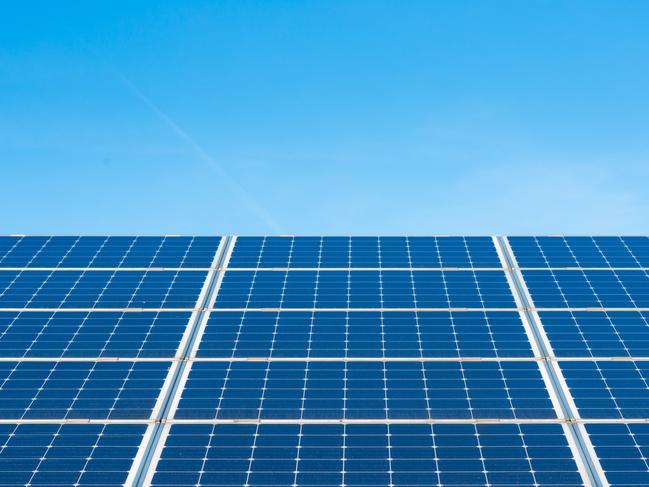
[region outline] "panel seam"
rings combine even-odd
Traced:
[[[218,291],[217,284],[221,275],[224,261],[234,240],[231,236],[223,236],[216,252],[212,269],[206,276],[205,291],[199,304],[188,325],[188,333],[186,339],[179,346],[180,350],[177,356],[179,358],[167,388],[163,391],[161,401],[149,440],[144,446],[144,453],[138,465],[134,467],[133,479],[131,485],[135,487],[142,487],[149,476],[149,471],[156,452],[159,452],[159,446],[165,430],[165,424],[167,420],[176,396],[180,391],[179,386],[184,372],[189,362],[188,358],[195,344],[199,328],[205,317],[209,312],[209,306],[214,300],[214,296]]]
[[[531,332],[530,339],[541,354],[543,359],[540,363],[546,373],[548,389],[556,397],[562,414],[567,421],[567,430],[574,441],[575,450],[578,456],[576,460],[584,466],[582,474],[589,485],[600,487],[609,486],[598,459],[593,453],[592,443],[578,423],[579,414],[573,406],[572,396],[567,386],[560,376],[551,348],[543,330],[543,326],[534,312],[534,306],[528,293],[523,276],[519,269],[515,256],[506,237],[498,236],[493,239],[503,263],[504,272],[508,274],[512,292],[518,305],[522,307],[522,314],[525,318]]]

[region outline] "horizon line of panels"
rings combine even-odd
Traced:
[[[470,268],[502,268],[501,263],[491,237],[344,237],[245,237],[237,237],[228,268],[388,268],[392,267],[411,268],[459,267]]]
[[[408,237],[292,237],[242,237],[237,238],[230,264],[231,268],[301,267],[305,268],[404,267],[420,268],[426,267],[502,268],[491,237],[418,236]],[[45,268],[72,267],[136,268],[147,267],[181,268],[185,267],[206,268],[211,266],[213,256],[221,240],[218,236],[0,236],[0,267],[41,267]],[[525,268],[547,267],[552,268],[578,267],[603,268],[649,267],[649,237],[639,236],[509,236],[508,240],[520,267]]]
[[[570,267],[603,268],[649,267],[649,237],[643,236],[551,236],[509,236],[507,238],[520,268],[561,268]]]
[[[342,267],[346,268],[363,267],[457,267],[500,268],[501,264],[491,237],[238,237],[230,263],[231,268],[254,267]],[[189,267],[207,268],[222,237],[87,237],[7,236],[0,238],[0,267],[76,268],[81,267],[125,268],[154,267],[176,268]]]
[[[177,268],[189,267],[206,268],[211,266],[216,251],[221,240],[221,236],[167,236],[163,237],[149,236],[0,236],[0,267],[40,267],[47,268],[66,267],[91,268],[95,267],[112,268],[130,268],[154,267]]]

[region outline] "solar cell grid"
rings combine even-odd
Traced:
[[[224,312],[215,311],[211,315],[201,340],[197,357],[338,357],[342,358],[365,357],[396,357],[401,358],[422,357],[532,357],[532,350],[519,315],[515,312],[395,312],[389,313],[367,312]]]
[[[535,305],[540,308],[649,308],[649,276],[645,270],[524,270],[523,275]]]
[[[389,268],[418,267],[472,267],[497,268],[501,266],[496,250],[490,237],[238,237],[229,265],[232,268],[282,268],[286,267],[305,268],[372,268],[385,267]]]
[[[588,424],[586,428],[594,446],[595,451],[607,479],[611,487],[625,487],[649,485],[649,438],[649,424],[629,424],[619,423],[617,424]]]
[[[96,237],[89,236],[73,237],[50,237],[27,236],[23,237],[0,237],[0,267],[74,267],[103,267],[107,268],[144,267],[166,267],[170,268],[191,267],[210,267],[216,250],[220,241],[220,237]]]
[[[250,308],[417,308],[515,308],[515,303],[504,273],[498,271],[284,271],[232,271],[226,272],[215,302],[215,307],[241,309]]]
[[[0,424],[0,486],[44,486],[115,487],[124,485],[146,428],[146,425],[92,424]]]
[[[24,362],[0,362],[0,419],[146,419],[150,417],[171,364],[167,362]]]
[[[0,271],[0,308],[188,308],[193,308],[203,285],[206,275],[203,271],[38,271],[6,271]]]
[[[552,418],[556,416],[536,362],[452,362],[194,362],[183,390],[175,419],[391,419]]]
[[[589,419],[602,419],[621,418],[628,419],[649,418],[649,362],[635,361],[582,361],[578,362],[560,361],[560,366],[581,417]]]
[[[551,343],[555,356],[561,357],[649,357],[649,313],[632,311],[618,312],[589,312],[539,312],[546,333]]]
[[[474,486],[574,486],[582,484],[575,462],[560,425],[311,425],[183,425],[172,426],[156,472],[151,485],[198,486],[321,486],[343,485],[360,487],[453,485]]]
[[[608,268],[649,267],[649,237],[571,237],[508,237],[509,241],[520,267],[552,267],[556,268],[567,267],[597,267]]]
[[[119,312],[33,312],[0,312],[0,356],[14,358],[37,357],[47,358],[72,357],[99,358],[104,357],[129,358],[174,357],[189,320],[190,312],[143,312],[139,313]]]

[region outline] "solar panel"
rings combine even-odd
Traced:
[[[0,486],[90,486],[115,487],[125,485],[130,470],[146,429],[145,425],[135,424],[20,424],[2,423],[0,427]]]
[[[170,366],[170,362],[84,362],[80,361],[66,362],[37,361],[33,362],[0,362],[0,419],[149,419]]]
[[[649,274],[643,270],[527,270],[522,273],[536,306],[541,308],[649,308]]]
[[[537,364],[532,362],[297,362],[197,362],[193,364],[176,413],[176,419],[359,419],[446,419],[489,418],[502,419],[525,418],[552,418],[556,416]]]
[[[20,358],[70,358],[74,357],[121,358],[170,358],[175,356],[190,317],[188,312],[93,312],[61,312],[26,311],[21,312],[0,312],[0,353],[3,357]]]
[[[586,428],[591,439],[605,475],[611,486],[640,486],[649,484],[649,465],[646,451],[649,446],[649,424],[617,423],[615,424],[588,424]]]
[[[151,267],[184,268],[190,267],[209,268],[220,241],[220,237],[58,237],[26,237],[0,237],[0,267],[83,268],[103,267],[108,268],[136,268]]]
[[[373,424],[315,425],[311,424],[213,425],[181,425],[172,426],[152,483],[156,486],[244,486],[326,486],[341,485],[367,487],[387,485],[403,486],[458,485],[468,486],[503,485],[570,486],[582,485],[582,481],[560,425],[553,424],[533,425],[409,425]]]
[[[230,268],[411,268],[459,267],[470,268],[500,268],[501,264],[492,239],[488,237],[238,237],[229,265]]]
[[[546,333],[552,345],[556,357],[649,357],[649,312],[630,311],[621,312],[617,311],[596,312],[592,311],[544,312],[539,313]]]
[[[390,313],[368,312],[266,312],[255,311],[236,312],[214,311],[210,316],[197,353],[197,357],[264,357],[293,358],[316,357],[358,358],[367,357],[421,358],[432,357],[532,357],[533,353],[519,314],[515,312],[394,312]]]
[[[132,485],[264,487],[335,486],[510,486],[643,485],[649,482],[645,423],[649,418],[649,239],[640,237],[28,237],[0,237],[0,473],[0,485]]]
[[[634,419],[649,417],[649,362],[635,361],[582,361],[578,362],[562,361],[560,365],[573,397],[582,417],[597,419],[617,418]]]
[[[102,271],[6,271],[0,271],[0,308],[78,308],[82,309],[109,308],[193,308],[205,280],[206,273],[201,271],[128,271],[124,270]]]
[[[216,308],[244,309],[249,308],[344,308],[442,308],[514,308],[515,304],[504,273],[500,271],[301,271],[261,271],[232,271],[226,272],[215,303]]]
[[[645,237],[509,237],[509,241],[520,267],[548,267],[555,268],[570,267],[605,268],[649,267],[649,238]]]

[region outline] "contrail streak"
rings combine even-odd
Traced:
[[[166,125],[182,140],[191,148],[195,155],[217,174],[231,189],[239,200],[261,221],[276,234],[283,234],[282,229],[270,215],[240,183],[219,163],[189,134],[165,112],[138,88],[133,82],[95,50],[84,42],[87,48],[103,61],[106,66],[116,75],[124,85],[128,87],[137,98],[142,102]]]

